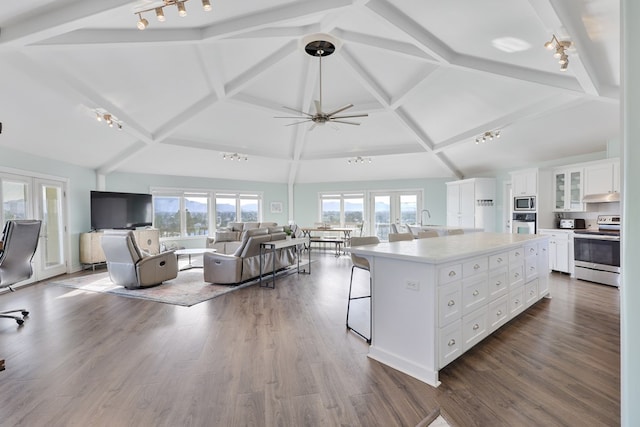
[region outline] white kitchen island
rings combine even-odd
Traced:
[[[548,236],[498,233],[473,233],[347,248],[352,252],[368,259],[371,265],[372,285],[372,338],[369,357],[434,386],[439,386],[438,371],[527,308],[548,294]]]

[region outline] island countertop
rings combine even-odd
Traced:
[[[374,245],[358,246],[344,249],[359,255],[371,255],[402,260],[424,262],[437,264],[456,260],[489,252],[507,249],[533,241],[548,238],[547,236],[524,234],[496,233],[486,233],[482,232],[457,235],[443,236],[435,238],[416,239],[412,241],[384,242]]]

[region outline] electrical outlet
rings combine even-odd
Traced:
[[[406,283],[406,288],[411,290],[418,291],[419,291],[420,285],[418,281],[411,280],[407,280]]]

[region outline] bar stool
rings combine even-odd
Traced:
[[[353,300],[360,299],[369,298],[370,317],[369,322],[370,326],[369,330],[371,335],[371,295],[372,281],[370,269],[370,265],[367,259],[351,253],[351,258],[353,265],[351,271],[346,320],[346,326],[347,330],[351,330],[366,340],[370,345],[371,341],[371,336],[368,337],[350,326],[349,321],[350,302]],[[355,267],[369,272],[369,295],[353,297],[352,296],[353,275]],[[370,236],[366,237],[351,237],[351,247],[376,244],[380,242],[379,238],[376,236]]]

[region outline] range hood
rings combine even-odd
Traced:
[[[599,203],[620,202],[620,192],[610,192],[612,193],[592,194],[584,196],[583,203]]]

